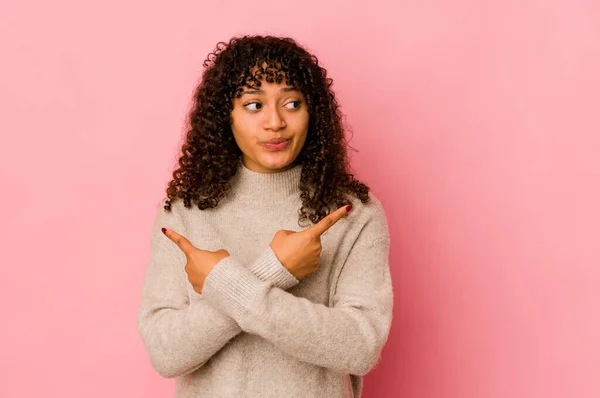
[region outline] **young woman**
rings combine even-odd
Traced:
[[[154,368],[164,377],[177,377],[176,397],[360,397],[363,377],[377,362],[390,330],[393,296],[388,261],[390,237],[383,207],[375,196],[349,172],[346,143],[339,108],[326,73],[313,56],[290,38],[243,36],[218,45],[205,62],[205,70],[197,91],[178,165],[157,214],[151,236],[150,258],[143,285],[137,326]]]

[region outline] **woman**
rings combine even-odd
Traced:
[[[338,105],[331,88],[332,81],[314,57],[290,38],[247,36],[222,43],[208,56],[189,119],[190,125],[176,170],[154,222],[149,263],[143,286],[137,326],[154,368],[164,377],[177,377],[176,397],[360,397],[363,376],[376,364],[390,328],[393,297],[388,263],[389,235],[385,213],[377,198],[348,172],[346,145]]]

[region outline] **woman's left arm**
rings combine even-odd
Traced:
[[[207,276],[203,289],[203,297],[234,319],[244,331],[263,337],[290,355],[302,361],[348,374],[363,375],[369,372],[378,360],[389,333],[392,318],[393,294],[388,260],[390,240],[387,235],[372,241],[359,240],[351,250],[344,264],[338,279],[332,307],[312,302],[305,298],[297,297],[258,278],[231,256],[221,260]]]

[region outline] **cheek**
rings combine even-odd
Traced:
[[[298,152],[302,150],[302,149],[306,143],[307,135],[308,134],[304,133],[298,139],[297,150]]]
[[[249,128],[251,125],[249,121],[242,115],[238,115],[232,114],[232,123],[231,128],[235,139],[237,143],[240,148],[244,148],[248,147],[253,144],[255,140],[253,132],[251,128]]]
[[[301,116],[301,121],[306,131],[308,128],[308,127],[310,115],[307,110],[304,110],[304,111]]]
[[[307,115],[301,115],[304,117],[299,118],[298,122],[296,126],[296,131],[298,131],[299,141],[305,141],[308,133],[309,117],[308,113],[305,114]]]

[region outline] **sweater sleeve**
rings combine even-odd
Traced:
[[[381,236],[375,240],[358,242],[351,250],[338,279],[332,307],[328,307],[291,294],[262,281],[250,272],[232,256],[220,261],[206,279],[203,292],[206,299],[235,319],[244,331],[263,337],[290,355],[300,360],[344,373],[362,375],[368,373],[379,359],[381,350],[387,339],[391,323],[393,296],[388,260],[390,236]]]
[[[242,331],[234,319],[211,305],[200,294],[190,301],[187,289],[187,276],[184,270],[186,259],[178,247],[162,234],[160,228],[164,226],[177,230],[179,226],[171,215],[165,214],[161,207],[156,218],[152,231],[150,247],[150,256],[143,284],[137,322],[139,333],[154,368],[162,377],[175,377],[190,373],[202,366],[230,340]],[[286,290],[300,282],[282,266],[269,246],[246,270],[260,281]]]

